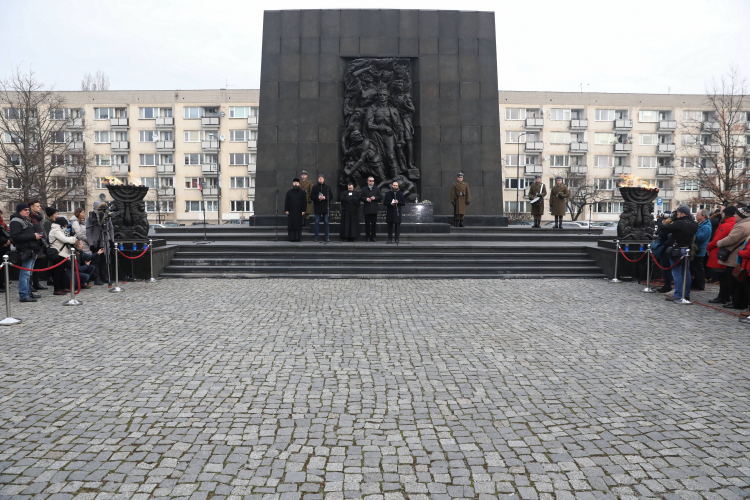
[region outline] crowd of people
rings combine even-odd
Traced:
[[[108,205],[104,202],[98,203],[87,218],[83,207],[75,210],[73,220],[69,221],[54,207],[43,208],[38,200],[32,200],[27,203],[18,204],[8,223],[4,221],[0,209],[0,246],[13,264],[21,267],[18,282],[19,302],[35,302],[42,297],[37,292],[53,287],[53,295],[64,295],[71,292],[71,284],[77,290],[80,277],[80,289],[88,289],[109,282],[107,250],[114,242],[114,228],[107,214]],[[60,264],[71,256],[74,251],[78,264],[78,276],[72,279],[70,265]],[[2,285],[1,293],[10,293]]]
[[[670,214],[664,214],[657,219],[657,237],[652,246],[652,251],[660,266],[672,270],[662,272],[664,284],[658,291],[664,293],[670,292],[674,284],[674,294],[665,299],[669,301],[681,300],[684,287],[686,300],[690,300],[690,290],[703,291],[707,283],[719,284],[719,294],[709,302],[728,309],[740,310],[741,322],[750,325],[750,281],[747,274],[750,269],[750,207],[741,202],[731,206],[721,206],[712,213],[703,208],[694,216],[688,207],[682,206]],[[685,274],[686,264],[689,270]]]

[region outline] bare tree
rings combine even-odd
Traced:
[[[572,221],[576,221],[581,214],[584,214],[586,207],[604,199],[604,191],[598,189],[595,178],[590,177],[587,172],[576,171],[572,168],[563,168],[553,169],[552,173],[554,177],[562,177],[564,185],[568,186],[569,194],[566,205]]]
[[[744,109],[748,103],[746,81],[735,68],[730,68],[729,73],[721,77],[720,81],[714,81],[706,96],[707,111],[687,111],[680,126],[683,142],[681,148],[685,153],[680,178],[697,185],[700,192],[693,202],[708,204],[718,202],[725,205],[748,200],[747,190],[750,182],[750,151],[747,146],[745,136],[748,116],[748,112]]]
[[[23,73],[18,68],[8,79],[0,82],[0,154],[0,167],[3,173],[2,194],[3,201],[11,202],[28,201],[33,198],[38,198],[43,206],[49,205],[73,198],[85,199],[88,167],[91,163],[86,151],[84,137],[85,128],[81,109],[68,109],[63,98],[36,80],[34,72]]]
[[[101,71],[97,71],[93,76],[87,72],[81,82],[81,91],[107,91],[110,87],[109,77]]]

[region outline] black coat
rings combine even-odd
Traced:
[[[371,188],[368,186],[366,186],[360,190],[362,201],[364,205],[363,208],[363,212],[365,215],[378,214],[378,207],[383,198],[380,188],[376,185]],[[364,200],[374,196],[375,200],[370,203]]]
[[[21,255],[28,250],[37,254],[41,249],[41,245],[36,238],[36,231],[33,223],[29,220],[23,218],[19,213],[14,213],[11,217],[9,226],[11,239],[16,248]]]
[[[658,221],[657,224],[659,230],[669,234],[669,241],[681,248],[687,248],[691,246],[694,237],[698,229],[698,223],[690,216],[685,216],[678,219],[674,219],[671,223],[665,225],[662,221]]]
[[[386,207],[386,223],[401,223],[402,207],[405,205],[405,199],[403,193],[400,191],[389,191],[384,196],[383,203]],[[397,199],[397,205],[392,205],[392,200]]]
[[[332,202],[332,190],[328,185],[324,184],[322,185],[318,183],[312,189],[310,196],[313,202],[315,214],[326,214],[329,207],[329,203]],[[321,193],[327,198],[324,200],[319,200],[318,198]]]
[[[341,208],[341,212],[340,235],[342,239],[355,239],[359,237],[359,219],[360,193],[357,191],[350,192],[345,190],[340,196]]]
[[[299,188],[291,188],[286,194],[284,207],[284,211],[289,213],[287,223],[288,229],[293,230],[301,230],[303,226],[303,217],[302,212],[305,212],[307,208],[307,192]]]

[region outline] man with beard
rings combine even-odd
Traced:
[[[388,236],[387,245],[393,242],[392,236],[393,238],[394,227],[395,225],[395,242],[399,244],[399,238],[401,219],[401,207],[405,205],[405,199],[403,193],[399,189],[399,183],[395,181],[391,184],[393,190],[389,192],[384,196],[383,203],[387,208],[386,217],[386,222],[388,226]]]
[[[288,219],[287,223],[289,242],[300,242],[303,223],[303,219],[306,213],[307,207],[307,193],[300,188],[300,180],[296,177],[293,181],[293,187],[286,194],[284,209]]]
[[[375,185],[375,180],[373,176],[369,176],[367,180],[367,186],[360,190],[361,198],[364,204],[363,210],[365,221],[365,225],[366,241],[371,242],[376,242],[376,236],[377,216],[379,203],[382,199],[381,189]]]
[[[310,196],[313,187],[313,183],[308,177],[308,173],[306,170],[302,170],[300,180],[300,189],[306,193],[307,203],[305,214],[303,218],[303,227],[309,227],[309,218],[313,213],[313,205]]]

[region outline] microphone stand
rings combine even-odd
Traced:
[[[279,191],[277,188],[275,195],[275,239],[274,241],[278,242],[278,199]]]

